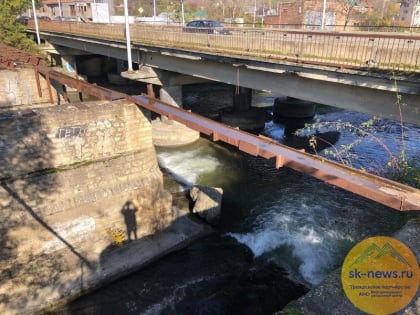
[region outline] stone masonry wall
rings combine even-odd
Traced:
[[[17,110],[3,112],[0,122],[0,178],[13,177],[35,171],[104,159],[152,147],[151,129],[149,121],[143,117],[136,105],[128,105],[121,101],[112,103],[104,101],[100,102]],[[19,163],[15,159],[25,157],[24,163]]]
[[[98,102],[27,109],[0,111],[0,247],[0,314],[24,314],[33,312],[67,297],[73,296],[115,275],[115,270],[131,269],[136,261],[129,262],[134,253],[142,253],[139,249],[129,252],[130,244],[143,244],[139,241],[169,226],[179,214],[172,213],[172,196],[163,189],[163,178],[158,165],[151,137],[151,128],[148,118],[133,104],[118,102]],[[126,256],[120,253],[125,248],[129,248]]]
[[[30,68],[22,68],[24,69],[10,70],[0,70],[0,108],[21,105],[26,105],[44,103],[50,103],[50,99],[47,82],[45,78],[39,75],[42,96],[39,96],[37,88],[36,78],[34,69]],[[53,103],[57,101],[57,92],[52,88]]]

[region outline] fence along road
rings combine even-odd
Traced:
[[[184,49],[192,51],[210,52],[227,56],[250,57],[272,62],[292,62],[357,69],[377,69],[391,71],[420,72],[420,35],[400,33],[354,32],[328,32],[274,29],[230,28],[231,35],[220,35],[183,32],[183,27],[167,25],[130,24],[130,34],[132,42],[148,45]],[[105,24],[72,22],[40,21],[39,26],[41,30],[114,40],[125,40],[124,24]],[[34,24],[31,20],[27,26],[34,30]]]

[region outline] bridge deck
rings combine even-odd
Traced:
[[[124,98],[144,108],[184,124],[189,127],[209,136],[215,141],[222,141],[236,147],[240,150],[252,155],[274,160],[277,168],[285,166],[304,173],[328,183],[400,211],[420,210],[420,190],[400,183],[383,178],[327,160],[321,157],[302,152],[280,144],[269,138],[258,136],[233,128],[171,105],[146,95],[131,96],[96,86],[73,78],[61,73],[45,67],[37,67],[38,72],[61,83],[100,98],[112,100],[118,98]]]
[[[420,35],[396,33],[331,32],[298,31],[294,30],[231,28],[232,35],[199,34],[184,32],[182,27],[167,25],[146,25],[136,23],[130,26],[131,40],[131,52],[133,63],[138,65],[139,71],[129,71],[131,76],[138,73],[137,80],[152,80],[142,71],[149,68],[156,72],[154,84],[172,85],[171,80],[180,74],[192,80],[210,80],[257,90],[271,91],[275,95],[285,95],[309,101],[395,120],[403,119],[406,123],[420,124]],[[123,24],[46,22],[40,24],[42,38],[53,46],[45,46],[54,55],[59,54],[90,53],[128,61],[127,43]],[[29,25],[28,32],[33,33],[33,26]]]
[[[210,52],[215,55],[232,56],[265,60],[275,63],[291,62],[300,64],[323,65],[342,68],[395,71],[420,72],[420,35],[403,33],[343,32],[322,32],[318,31],[265,28],[261,29],[236,27],[230,28],[231,35],[220,35],[184,32],[182,26],[166,25],[154,25],[134,23],[130,25],[131,41],[136,44],[183,49],[190,51]],[[40,21],[39,28],[43,31],[77,35],[95,39],[101,38],[113,41],[126,41],[125,25],[121,23],[117,24]],[[33,32],[35,28],[34,21],[29,21],[28,28]]]

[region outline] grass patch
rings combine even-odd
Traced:
[[[404,168],[397,172],[391,172],[390,175],[391,179],[392,179],[401,183],[411,186],[415,188],[420,189],[420,157],[415,159],[407,162],[407,164]]]

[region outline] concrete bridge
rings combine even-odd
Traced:
[[[52,94],[50,80],[58,79],[67,86],[87,84],[80,80],[46,69],[35,60],[37,71],[23,66],[19,71],[10,70],[2,73],[1,81],[0,124],[0,198],[2,245],[0,249],[1,257],[0,314],[37,313],[52,305],[74,298],[80,294],[139,268],[203,235],[210,233],[209,229],[188,218],[188,201],[183,208],[165,188],[152,142],[152,128],[147,111],[139,110],[138,105],[179,121],[212,137],[214,141],[225,141],[252,155],[275,159],[277,167],[285,166],[300,170],[344,189],[358,189],[357,193],[400,210],[419,210],[419,190],[365,174],[361,174],[340,166],[335,167],[342,177],[331,176],[332,164],[294,150],[287,150],[267,139],[246,134],[146,96],[127,97],[99,88],[95,96],[104,95],[115,102],[76,103],[53,106],[63,94],[58,90]],[[410,248],[419,227],[413,221],[407,225],[404,235]],[[110,49],[123,55],[123,43],[116,41]],[[37,106],[21,106],[38,102],[46,104]],[[81,42],[82,36],[73,43]],[[49,97],[54,99],[48,104]]]
[[[111,24],[43,22],[39,24],[40,38],[53,46],[52,53],[61,55],[68,68],[75,70],[75,56],[79,54],[95,54],[127,61],[131,58],[135,70],[120,65],[118,70],[124,77],[160,86],[164,101],[181,105],[182,85],[212,80],[248,89],[264,90],[309,101],[399,120],[401,108],[404,121],[420,125],[420,35],[380,33],[341,33],[262,29],[231,29],[231,35],[200,34],[185,32],[178,26],[131,25],[128,34],[122,24]],[[29,32],[35,33],[35,25],[29,25]],[[127,49],[127,43],[131,44],[131,49]],[[247,89],[241,89],[245,94]]]

